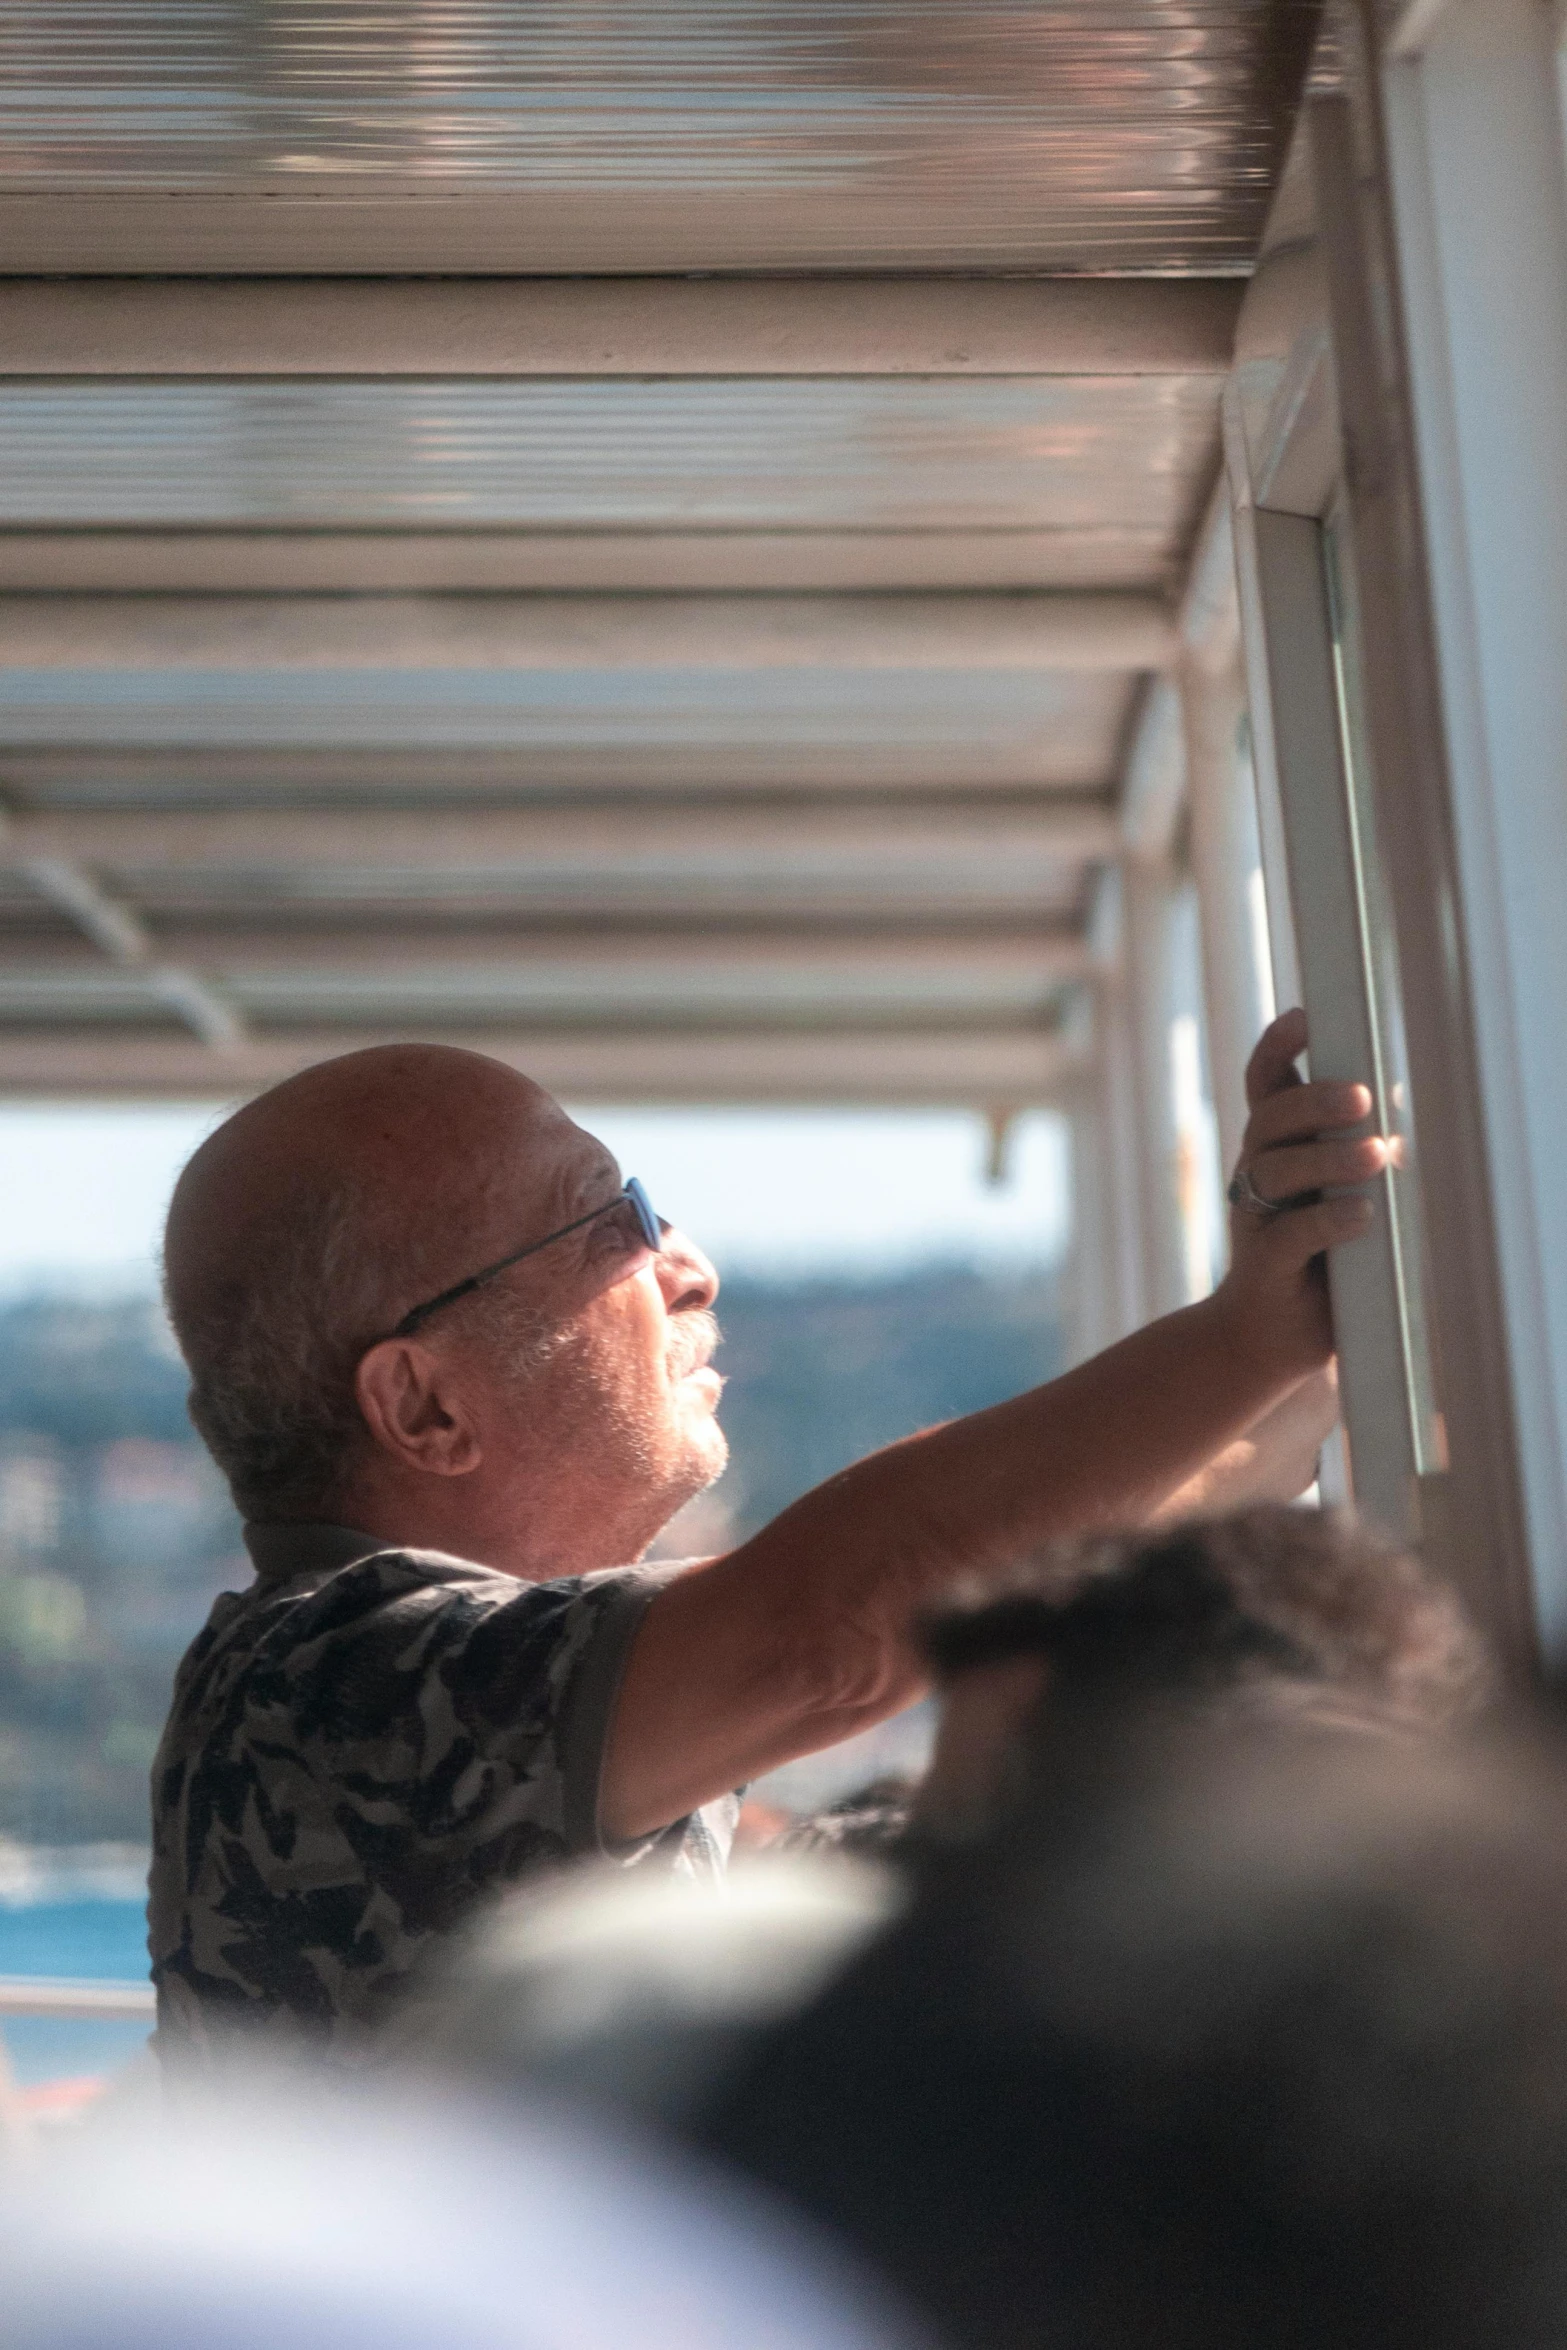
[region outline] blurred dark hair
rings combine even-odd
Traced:
[[[939,1683],[971,1669],[1029,1653],[1045,1657],[1055,1689],[1089,1695],[1158,1693],[1208,1698],[1261,1685],[1295,1684],[1305,1700],[1327,1687],[1415,1726],[1439,1727],[1476,1711],[1490,1690],[1488,1660],[1455,1595],[1430,1576],[1417,1559],[1368,1529],[1347,1512],[1270,1505],[1161,1531],[1095,1535],[1049,1548],[926,1615],[921,1628],[923,1651]]]
[[[1150,1714],[1091,1784],[1094,1800],[1033,1839],[966,1849],[927,1879],[913,1908],[762,2049],[708,2120],[704,2142],[837,2229],[903,2287],[966,2350],[1409,2350],[1560,2350],[1567,2337],[1567,1772],[1558,1746],[1511,1738],[1414,1740],[1229,1728]]]

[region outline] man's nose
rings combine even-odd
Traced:
[[[661,1253],[655,1261],[655,1270],[669,1312],[709,1308],[718,1295],[720,1284],[717,1270],[701,1249],[676,1227],[665,1227],[663,1234]]]

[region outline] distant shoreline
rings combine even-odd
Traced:
[[[0,1836],[0,1908],[14,1909],[82,1901],[145,1901],[150,1854],[144,1846],[123,1842],[102,1842],[57,1846],[30,1846]]]

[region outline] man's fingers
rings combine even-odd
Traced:
[[[1261,1238],[1275,1259],[1286,1268],[1300,1268],[1325,1250],[1362,1235],[1370,1225],[1374,1211],[1372,1201],[1363,1195],[1351,1195],[1318,1202],[1311,1206],[1284,1212],[1267,1224]]]
[[[1322,1131],[1358,1124],[1371,1115],[1373,1104],[1370,1090],[1362,1084],[1319,1081],[1276,1093],[1255,1107],[1247,1126],[1243,1156],[1250,1163],[1260,1152],[1317,1136]]]
[[[1246,1071],[1246,1089],[1248,1104],[1254,1109],[1269,1096],[1302,1082],[1293,1064],[1308,1042],[1304,1011],[1296,1008],[1279,1015],[1266,1029],[1253,1052]]]
[[[1389,1162],[1389,1148],[1383,1137],[1371,1136],[1347,1140],[1320,1140],[1298,1146],[1272,1149],[1252,1158],[1249,1170],[1255,1190],[1265,1199],[1278,1203],[1312,1190],[1365,1183],[1383,1170]]]

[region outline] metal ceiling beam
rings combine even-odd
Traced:
[[[1207,84],[1189,54],[1196,19],[1174,19],[1170,36],[1185,52],[1148,113],[1115,85],[1145,80],[1142,54],[1088,67],[1080,56],[1031,99],[1013,87],[1000,124],[988,109],[937,130],[927,109],[951,65],[896,63],[896,93],[877,91],[864,111],[850,94],[864,56],[886,38],[885,12],[866,43],[841,29],[834,6],[831,59],[818,67],[833,98],[810,107],[811,69],[792,62],[786,140],[812,111],[818,137],[838,115],[842,133],[774,171],[776,116],[742,103],[737,135],[714,137],[715,108],[663,103],[680,72],[665,61],[668,9],[648,10],[649,46],[658,46],[655,161],[625,170],[626,123],[649,119],[636,104],[586,116],[545,110],[570,153],[515,176],[491,165],[495,115],[482,124],[478,169],[446,146],[450,82],[426,81],[424,62],[394,75],[413,110],[442,131],[407,148],[398,123],[386,158],[368,81],[347,79],[334,102],[315,99],[317,54],[305,60],[303,114],[319,103],[371,147],[350,159],[342,152],[276,157],[291,111],[274,54],[236,102],[235,84],[188,85],[197,113],[172,133],[200,159],[182,171],[155,132],[149,183],[128,186],[111,161],[106,184],[67,147],[52,188],[28,182],[24,125],[0,207],[0,258],[16,273],[366,277],[674,275],[949,270],[1159,277],[1201,270],[1243,276],[1253,255],[1265,157],[1279,134],[1255,115],[1240,135],[1240,160],[1209,173]],[[1232,86],[1292,86],[1290,68],[1234,59],[1222,69]],[[167,10],[142,13],[161,30],[156,111],[167,122],[172,92],[165,70]],[[1099,117],[1103,135],[1079,153],[1073,100]],[[81,90],[68,84],[67,124],[79,121]],[[497,95],[488,51],[474,79]],[[1168,0],[1141,12],[1170,24]],[[232,143],[224,130],[236,113],[244,127]],[[1125,6],[1110,21],[1124,41]],[[1149,145],[1162,151],[1149,184]]]
[[[770,1034],[763,1032],[591,1035],[480,1029],[421,1031],[435,1041],[468,1046],[518,1068],[570,1103],[863,1105],[1003,1109],[1047,1105],[1080,1074],[1086,1060],[1083,1043],[1045,1031]],[[0,1095],[234,1099],[284,1078],[302,1067],[365,1045],[364,1032],[340,1028],[251,1036],[229,1053],[216,1056],[193,1039],[133,1032],[97,1040],[77,1030],[63,1036],[0,1036]]]
[[[107,894],[91,876],[63,858],[47,855],[22,859],[16,869],[24,881],[49,905],[71,922],[81,940],[120,967],[149,966],[156,952],[140,918]]]
[[[520,670],[546,672],[644,669],[726,673],[776,669],[985,671],[1038,670],[1138,672],[1165,668],[1179,652],[1176,618],[1160,599],[1144,595],[1016,593],[965,595],[911,593],[850,595],[306,596],[0,596],[0,673],[13,669],[227,671],[243,677],[274,670]]]
[[[11,279],[0,282],[0,376],[489,377],[977,376],[1223,374],[1229,367],[1243,286],[1230,279],[826,278],[345,279]]]
[[[47,857],[107,867],[182,868],[255,866],[356,871],[402,867],[457,870],[514,863],[541,874],[549,868],[635,874],[643,861],[657,866],[660,879],[678,878],[682,861],[695,873],[787,875],[792,865],[814,871],[825,858],[882,872],[955,865],[1071,862],[1115,855],[1119,840],[1114,812],[1104,804],[1064,802],[1041,794],[1030,808],[1008,801],[926,803],[915,797],[865,810],[839,799],[814,808],[755,806],[742,799],[702,807],[625,804],[612,810],[480,809],[454,814],[397,810],[70,811],[10,814],[0,826],[0,864],[16,866]]]
[[[526,931],[484,923],[435,928],[407,923],[302,925],[290,906],[285,926],[159,921],[155,951],[190,970],[219,974],[323,974],[397,978],[424,973],[469,977],[535,975],[543,982],[586,971],[599,985],[651,986],[686,975],[742,978],[749,989],[774,978],[782,985],[805,976],[839,977],[851,984],[894,984],[902,977],[950,976],[1003,983],[1067,983],[1091,977],[1100,965],[1087,939],[1074,929],[988,922],[966,928],[926,924],[876,930],[748,924],[740,931],[563,925]],[[86,941],[0,930],[0,972],[45,975],[96,969]]]
[[[1084,527],[1053,529],[856,530],[526,531],[487,528],[446,531],[235,529],[0,529],[0,592],[66,591],[207,593],[619,591],[1158,591],[1168,584],[1167,534],[1162,528]]]
[[[1069,919],[1082,893],[1082,869],[1032,862],[1008,869],[992,864],[946,874],[921,865],[887,874],[857,867],[839,874],[824,861],[776,875],[752,866],[725,874],[697,868],[646,875],[622,868],[528,869],[334,868],[314,876],[304,867],[138,869],[130,876],[153,924],[172,919],[219,923],[232,915],[249,924],[285,920],[292,909],[307,902],[318,916],[352,926],[366,918],[384,924],[405,920],[421,928],[431,919],[489,924],[510,920],[586,924],[612,913],[638,924],[809,922],[825,911],[845,922],[871,926],[952,919],[1016,924],[1046,910]]]
[[[222,997],[255,1035],[285,1034],[300,1026],[350,1029],[365,1042],[396,1035],[411,1027],[604,1036],[762,1036],[1029,1034],[1061,1025],[1074,993],[1031,975],[1024,984],[902,970],[879,982],[832,973],[683,974],[526,967],[413,973],[384,969],[358,975],[329,969],[287,973],[232,970],[222,974]],[[0,969],[0,1033],[46,1035],[83,1031],[110,1036],[157,1025],[160,1010],[183,1016],[184,1004],[158,971],[99,967]]]
[[[211,985],[162,956],[137,916],[106,893],[92,877],[67,860],[45,856],[26,860],[20,868],[26,880],[50,905],[73,921],[84,936],[118,967],[138,971],[155,1001],[174,1013],[206,1046],[229,1049],[241,1042],[245,1032],[243,1020]]]
[[[1113,795],[1118,787],[1114,737],[1107,748],[1085,742],[1082,724],[1039,733],[1021,745],[1014,735],[884,745],[850,738],[826,756],[818,745],[673,741],[624,749],[615,743],[320,743],[3,742],[5,700],[0,694],[0,800],[32,808],[334,804],[346,807],[614,806],[679,799],[691,810],[752,798],[791,805],[801,817],[828,801],[883,806],[890,796],[944,798],[958,793],[1021,803],[1045,793],[1070,805]],[[1124,688],[1112,681],[1104,697],[1112,706],[1124,700]]]

